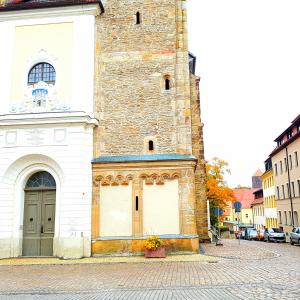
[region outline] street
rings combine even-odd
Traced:
[[[107,263],[56,265],[34,265],[12,266],[2,265],[0,260],[0,300],[12,299],[21,300],[34,299],[38,300],[71,299],[160,299],[300,299],[300,246],[292,246],[288,244],[281,244],[250,241],[242,241],[239,248],[237,240],[223,240],[224,246],[203,245],[202,250],[207,255],[214,256],[209,260],[185,262],[179,261],[171,262]]]

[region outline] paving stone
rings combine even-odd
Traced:
[[[300,247],[287,244],[279,244],[242,241],[237,255],[237,240],[225,240],[223,248],[212,245],[203,245],[206,254],[214,254],[220,258],[212,263],[206,260],[198,261],[172,261],[160,262],[98,263],[63,265],[46,265],[0,266],[0,300],[12,299],[21,300],[31,299],[35,300],[74,299],[122,299],[236,299],[300,299],[300,259]]]

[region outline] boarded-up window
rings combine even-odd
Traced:
[[[180,233],[179,218],[179,202],[178,183],[178,179],[174,180],[166,180],[164,185],[146,185],[144,182],[143,191],[143,221],[144,235],[151,235],[178,234]]]
[[[101,186],[100,191],[100,237],[132,236],[132,185],[131,183],[127,186]]]

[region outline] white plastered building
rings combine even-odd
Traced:
[[[93,117],[95,16],[101,13],[101,6],[96,2],[85,5],[75,5],[46,9],[33,9],[0,11],[0,99],[1,103],[0,110],[0,258],[24,256],[56,256],[66,258],[75,258],[91,256],[91,227],[92,177],[91,160],[93,156],[93,129],[99,122]]]

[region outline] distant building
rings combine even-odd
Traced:
[[[262,181],[261,177],[263,173],[262,172],[259,168],[252,177],[252,188],[257,189],[261,189],[262,187]]]
[[[253,196],[254,194],[254,200],[251,205],[253,216],[253,224],[256,229],[263,229],[265,226],[265,213],[264,204],[263,189],[259,189],[255,191],[254,190]]]
[[[254,194],[255,189],[251,188],[236,188],[238,189],[234,189],[234,194],[236,197],[237,201],[241,202],[242,206],[241,212],[239,217],[240,219],[240,223],[242,223],[246,225],[252,225],[253,223],[253,215],[251,205],[253,203],[254,199]],[[233,221],[238,221],[238,215],[233,208]]]
[[[278,222],[280,227],[286,232],[292,231],[293,227],[299,226],[300,200],[300,168],[299,163],[300,141],[300,114],[298,117],[293,120],[292,124],[279,135],[275,140],[277,146],[270,155],[273,166],[274,180],[277,207],[278,211]]]

